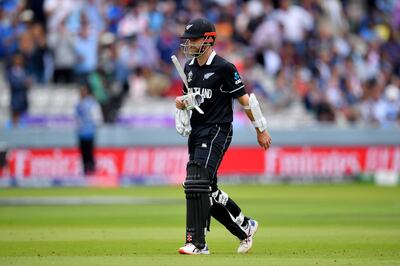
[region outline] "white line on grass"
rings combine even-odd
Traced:
[[[157,204],[172,204],[181,203],[181,200],[175,199],[171,199],[161,198],[157,199],[151,198],[127,197],[109,196],[87,196],[83,197],[75,196],[62,197],[56,196],[58,197],[12,197],[0,198],[0,205],[6,206],[13,205],[108,205],[119,204],[134,205]]]

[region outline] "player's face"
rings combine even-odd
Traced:
[[[189,50],[192,51],[197,51],[202,44],[203,44],[204,38],[200,37],[202,38],[192,38],[188,39],[189,41]]]
[[[202,37],[198,38],[192,38],[186,39],[185,43],[181,45],[183,48],[185,55],[192,57],[197,57],[204,53],[205,49],[204,44],[205,46],[205,39]]]

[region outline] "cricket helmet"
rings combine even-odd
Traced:
[[[197,57],[203,54],[209,47],[214,45],[216,34],[215,25],[208,20],[204,18],[199,18],[190,21],[185,27],[185,31],[181,37],[181,39],[184,39],[185,41],[181,46],[185,55],[191,57]],[[203,38],[203,42],[200,44],[191,44],[190,40],[199,38]],[[197,51],[190,51],[192,46],[198,48]]]

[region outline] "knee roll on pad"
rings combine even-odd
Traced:
[[[200,164],[194,161],[190,161],[187,165],[187,176],[185,181],[184,184],[185,193],[187,194],[196,193],[194,194],[201,193],[205,193],[209,194],[211,192],[209,174],[207,169]]]

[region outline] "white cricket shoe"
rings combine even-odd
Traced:
[[[258,222],[254,220],[251,219],[248,221],[249,223],[247,235],[247,238],[243,240],[241,240],[240,244],[237,250],[237,253],[247,253],[251,248],[252,247],[254,234],[257,232],[258,226]]]
[[[195,255],[209,255],[210,253],[207,245],[207,243],[203,249],[201,249],[197,248],[194,244],[190,243],[188,243],[184,246],[178,249],[180,254]]]

